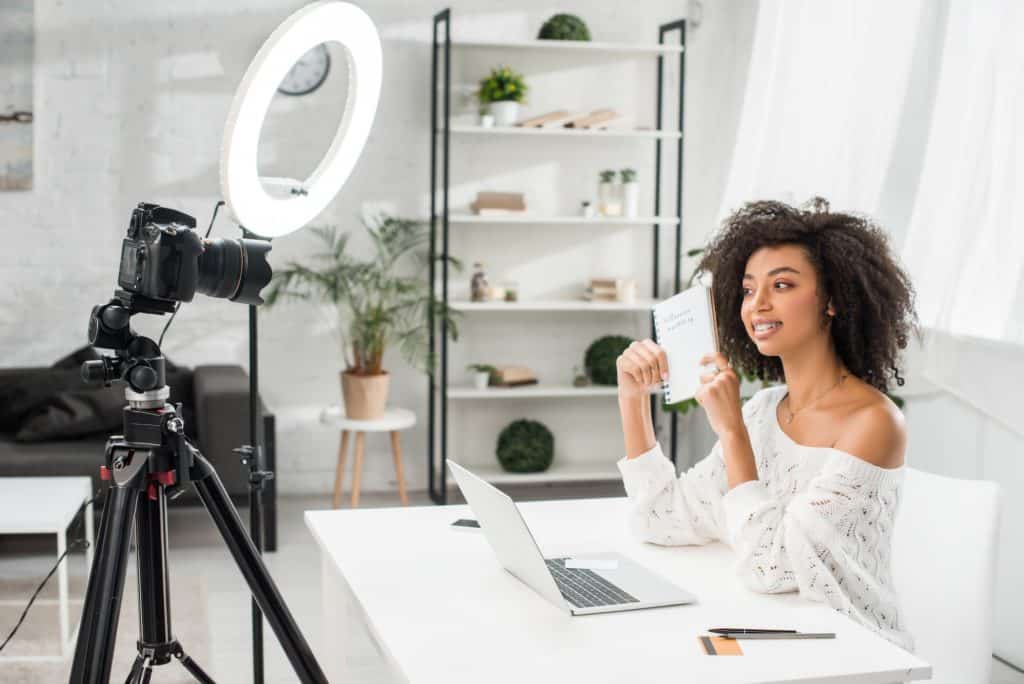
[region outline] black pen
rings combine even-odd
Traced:
[[[812,633],[808,632],[786,633],[763,633],[749,633],[745,634],[737,633],[728,633],[720,635],[724,638],[731,639],[831,639],[835,638],[835,633]]]
[[[759,629],[737,628],[713,628],[706,631],[721,634],[729,633],[732,634],[747,634],[770,633],[797,633],[797,630],[789,629]]]

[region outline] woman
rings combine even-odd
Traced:
[[[737,555],[737,571],[745,586],[762,593],[798,591],[807,598],[825,602],[910,652],[914,641],[901,623],[898,598],[891,577],[891,541],[903,474],[906,432],[901,412],[886,395],[888,370],[903,384],[894,363],[911,330],[919,337],[912,285],[891,254],[885,234],[866,218],[830,212],[826,201],[816,198],[811,209],[799,209],[774,201],[751,202],[726,220],[697,269],[711,273],[721,350],[700,360],[717,368],[703,376],[696,397],[719,439],[708,456],[678,477],[654,437],[648,390],[668,374],[665,352],[651,340],[636,341],[617,359],[619,400],[627,455],[618,463],[632,507],[631,526],[644,541],[666,545],[704,544],[715,539],[728,543]],[[737,372],[732,368],[785,384],[761,389],[741,407]]]

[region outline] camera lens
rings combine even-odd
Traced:
[[[257,305],[264,303],[259,293],[271,280],[272,272],[265,255],[272,249],[269,241],[250,239],[222,239],[204,240],[204,250],[198,261],[198,278],[196,290],[208,296]]]

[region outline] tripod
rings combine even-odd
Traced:
[[[212,684],[213,680],[185,652],[172,632],[167,559],[167,500],[180,494],[184,486],[191,481],[251,589],[253,598],[269,622],[301,683],[326,684],[326,679],[267,570],[213,466],[187,438],[179,410],[167,402],[170,392],[166,384],[165,361],[156,342],[133,333],[128,324],[134,313],[166,313],[171,305],[120,291],[107,305],[95,307],[90,319],[90,342],[96,346],[114,349],[117,355],[83,363],[82,373],[85,380],[124,380],[127,405],[123,412],[123,434],[109,437],[100,476],[109,484],[85,599],[70,677],[71,684],[107,684],[109,680],[133,527],[137,553],[140,637],[137,643],[138,654],[125,684],[147,684],[155,667],[177,659],[200,683]]]
[[[172,633],[168,583],[167,550],[167,491],[177,494],[183,481],[191,481],[248,583],[254,597],[275,632],[301,682],[327,682],[247,533],[215,469],[184,436],[184,424],[173,406],[163,402],[169,391],[165,386],[143,398],[128,389],[130,404],[124,411],[124,435],[111,437],[106,447],[106,465],[100,470],[109,487],[83,610],[70,679],[73,684],[105,684],[109,679],[133,524],[136,532],[140,627],[138,654],[126,684],[149,683],[153,666],[167,664],[174,657],[201,683],[214,682],[185,652]]]

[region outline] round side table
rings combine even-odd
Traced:
[[[415,425],[417,416],[410,410],[399,408],[388,408],[380,418],[372,420],[362,420],[352,419],[345,416],[340,406],[332,406],[321,412],[320,423],[331,424],[339,427],[341,432],[335,480],[333,504],[334,508],[339,508],[341,501],[345,464],[350,434],[355,433],[355,453],[351,502],[353,508],[358,507],[365,440],[365,433],[370,432],[389,432],[401,504],[408,505],[402,465],[399,432]]]

